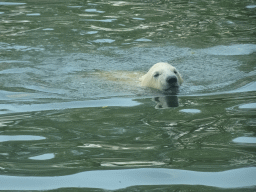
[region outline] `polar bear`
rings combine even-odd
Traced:
[[[164,91],[167,91],[172,88],[179,87],[183,82],[183,80],[180,74],[177,70],[176,68],[169,64],[164,62],[159,62],[161,63],[157,63],[150,68],[148,72],[139,79],[141,83],[141,86],[149,87],[157,89]]]

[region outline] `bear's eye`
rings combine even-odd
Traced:
[[[158,72],[154,74],[154,77],[157,78],[160,74]]]
[[[176,75],[178,73],[175,69],[174,72]]]

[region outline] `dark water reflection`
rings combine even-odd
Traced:
[[[159,109],[164,108],[162,109],[173,107],[178,107],[179,105],[178,101],[178,97],[176,96],[164,96],[162,97],[157,97],[153,98],[153,102],[154,101],[158,104],[154,107],[157,109]]]
[[[256,40],[255,30],[256,2],[251,0],[219,1],[124,1],[41,1],[25,0],[21,2],[16,1],[0,2],[0,190],[81,190],[97,191],[105,189],[118,189],[122,191],[191,191],[241,191],[255,191],[255,149],[256,101],[255,64]],[[147,71],[155,62],[166,61],[178,68],[184,79],[184,85],[177,91],[166,93],[138,86],[137,77]]]

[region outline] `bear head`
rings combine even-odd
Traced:
[[[160,62],[161,63],[157,63],[151,67],[147,73],[140,78],[141,84],[143,86],[150,87],[164,91],[168,91],[168,90],[173,88],[178,87],[182,84],[183,80],[179,72],[178,72],[176,68],[169,64],[168,63]]]

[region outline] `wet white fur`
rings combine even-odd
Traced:
[[[157,63],[151,67],[147,73],[140,78],[141,86],[150,87],[161,90],[166,90],[172,87],[173,86],[177,87],[181,85],[183,81],[183,80],[180,74],[177,70],[176,68],[169,64],[168,63],[160,62],[161,63]],[[167,83],[166,79],[169,77],[172,77],[175,76],[177,77],[177,83],[171,85]]]

